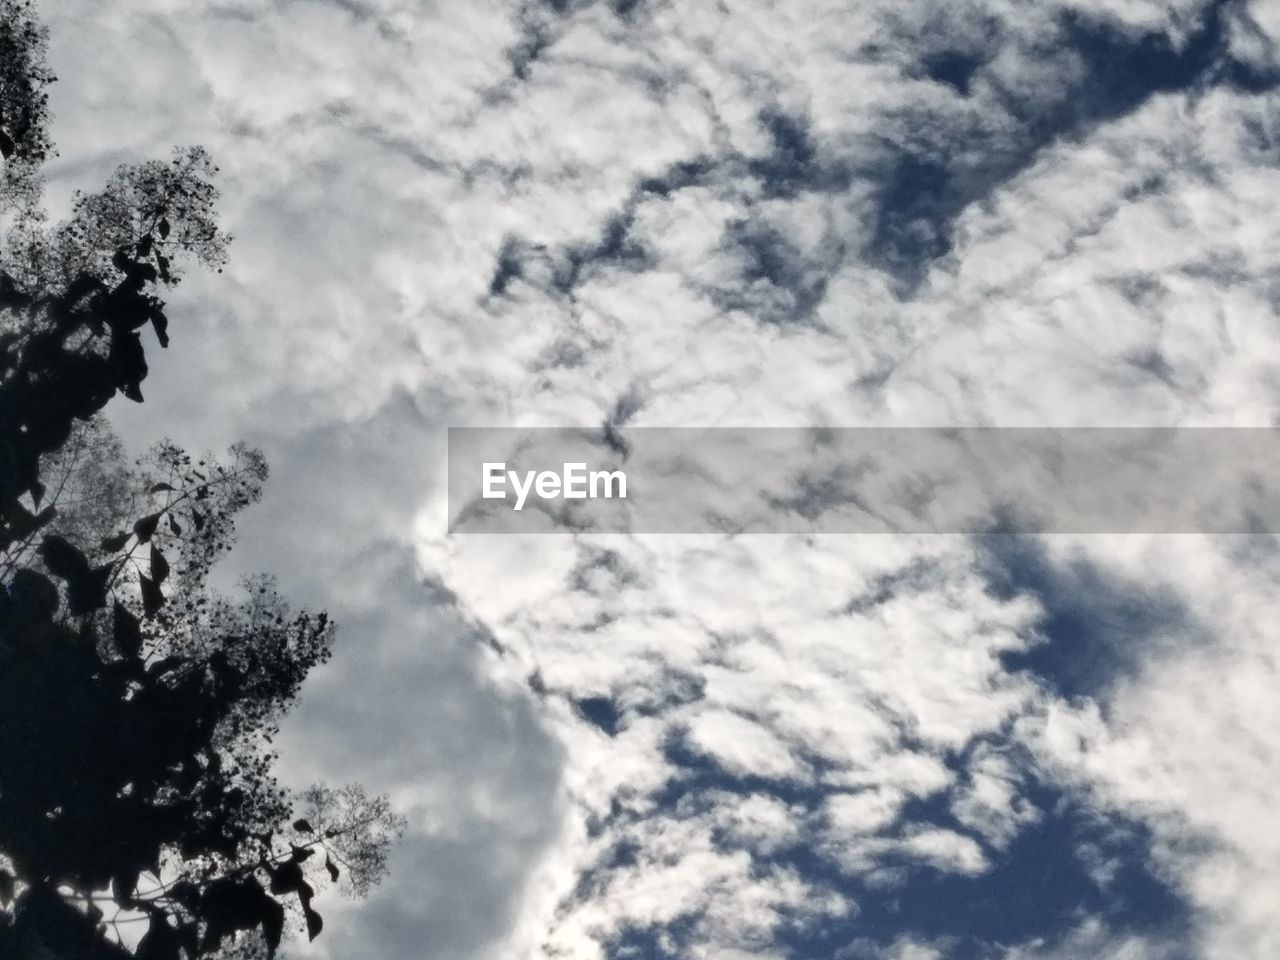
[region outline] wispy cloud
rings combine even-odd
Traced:
[[[298,599],[328,603],[347,627],[334,664],[309,687],[288,741],[296,775],[359,776],[409,805],[415,828],[386,890],[316,943],[332,957],[893,957],[897,960],[1237,958],[1277,954],[1275,847],[1265,825],[1280,792],[1270,617],[1277,563],[1262,538],[1061,538],[1034,545],[942,538],[445,538],[443,427],[452,424],[823,425],[1267,425],[1275,422],[1280,20],[1267,2],[855,3],[218,3],[131,0],[108,9],[68,2],[51,9],[62,163],[51,186],[55,204],[126,157],[163,154],[171,142],[207,142],[223,168],[234,257],[225,275],[189,283],[175,305],[174,346],[153,377],[144,417],[118,416],[131,440],[151,439],[157,419],[184,442],[219,446],[243,434],[267,447],[277,474],[244,540],[253,564],[279,570]]]

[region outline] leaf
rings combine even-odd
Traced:
[[[181,880],[168,889],[168,898],[193,913],[198,912],[200,906],[202,894],[199,888],[190,880]]]
[[[158,224],[158,231],[161,238],[166,240],[170,233],[171,226],[167,218],[161,218]]]
[[[110,564],[91,569],[82,552],[63,537],[51,534],[43,538],[39,552],[44,563],[54,575],[66,581],[68,608],[73,615],[79,616],[92,612],[105,604],[106,585],[111,572]]]
[[[56,612],[59,604],[59,592],[53,582],[42,574],[30,569],[21,568],[14,573],[9,589],[9,595],[16,603],[19,609],[32,619],[45,620],[52,618]]]
[[[139,622],[136,616],[117,600],[113,609],[113,638],[116,649],[124,657],[128,659],[137,659],[140,654],[143,640]]]
[[[14,911],[18,921],[12,926],[6,925],[5,933],[16,932],[18,937],[5,936],[5,958],[68,958],[102,960],[128,960],[130,953],[100,937],[91,918],[70,903],[50,883],[30,886],[17,900]]]
[[[47,507],[37,515],[33,515],[23,507],[21,503],[11,502],[9,507],[8,524],[8,534],[14,538],[25,538],[49,523],[56,516],[56,509],[52,506]]]
[[[297,893],[306,921],[309,939],[313,941],[323,928],[323,921],[319,914],[312,908],[311,903],[314,896],[314,890],[305,880],[300,883]]]
[[[269,898],[264,897],[265,901],[262,906],[262,918],[261,922],[264,939],[267,945],[269,956],[273,958],[282,938],[284,923],[284,907]]]
[[[31,485],[30,490],[34,507],[38,510],[47,488],[43,483],[36,481]]]
[[[325,867],[330,877],[331,881],[336,882],[338,881],[340,874],[339,868],[334,864],[330,856],[327,853],[325,861]]]
[[[311,834],[314,833],[314,829],[306,819],[298,819],[292,825],[294,829],[300,832]]]
[[[304,878],[300,864],[295,861],[289,861],[277,867],[269,868],[270,882],[270,892],[279,895],[290,893],[299,892],[305,884]]]
[[[178,931],[178,938],[181,946],[191,960],[195,960],[198,953],[198,924],[195,920],[180,924]]]
[[[200,910],[206,922],[203,941],[200,946],[200,953],[211,952],[219,947],[225,938],[237,932],[261,928],[269,950],[273,956],[282,936],[284,921],[284,908],[269,896],[256,880],[226,877],[214,881],[207,887],[201,899]]]
[[[117,552],[123,548],[127,542],[131,534],[127,532],[123,532],[116,535],[105,538],[102,540],[100,545],[102,550],[113,553]]]
[[[0,869],[0,907],[7,908],[13,899],[15,890],[15,878],[13,874],[6,870]]]
[[[170,571],[169,563],[153,542],[151,546],[150,559],[150,570],[152,579],[158,584],[163,582],[168,576]]]
[[[135,522],[133,529],[135,536],[137,536],[139,543],[147,543],[154,533],[163,512],[159,512],[144,517]]]
[[[44,563],[56,577],[69,581],[89,575],[88,561],[80,551],[63,537],[51,534],[43,538],[39,552]]]
[[[312,941],[323,931],[323,918],[313,909],[308,906],[304,909],[309,940]]]
[[[144,402],[139,383],[147,376],[148,369],[140,336],[136,333],[118,328],[113,328],[108,355],[113,381],[126,397],[137,402]]]
[[[174,516],[171,513],[168,517],[168,523],[170,530],[175,536],[181,534],[182,530]]]
[[[171,485],[164,482],[159,482],[150,487],[148,492],[152,494],[168,491],[173,491],[176,489]]]
[[[291,844],[292,858],[293,862],[300,863],[310,858],[315,853],[314,849],[307,847],[301,847]]]
[[[137,868],[124,870],[113,877],[111,882],[113,898],[118,902],[124,904],[130,903],[137,885],[140,873]]]
[[[162,914],[156,913],[151,916],[148,931],[143,937],[136,948],[135,960],[180,960],[180,942],[178,933],[168,923]]]
[[[165,602],[165,598],[158,584],[153,579],[139,573],[139,582],[144,608],[144,615],[149,618],[155,615]]]
[[[301,851],[296,845],[293,849],[294,859],[277,867],[269,867],[271,893],[275,894],[296,893],[307,922],[307,928],[310,939],[314,940],[323,929],[323,919],[310,906],[316,891],[305,880],[300,863],[306,856],[299,856],[300,853],[311,854],[311,850]]]
[[[170,341],[167,333],[168,325],[168,318],[161,310],[157,309],[151,313],[152,325],[158,341],[162,348],[167,348]],[[163,280],[168,281],[170,277],[168,270],[168,261],[160,256],[161,264],[160,275]]]
[[[160,659],[150,664],[147,668],[147,676],[154,679],[177,667],[185,665],[190,661],[185,657],[176,655],[172,655]]]
[[[77,616],[82,616],[97,610],[105,606],[107,586],[113,569],[113,563],[107,563],[94,568],[85,576],[70,583],[68,591],[68,605],[70,613]]]
[[[136,255],[139,257],[147,257],[152,250],[153,240],[149,233],[139,241],[136,247]]]

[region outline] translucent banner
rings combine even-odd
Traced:
[[[449,530],[461,534],[609,532],[648,533],[986,533],[1002,531],[1060,533],[1254,533],[1280,530],[1280,428],[633,428],[577,429],[451,428],[449,434]]]

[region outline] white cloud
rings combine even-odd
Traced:
[[[354,625],[333,668],[309,689],[294,772],[342,772],[388,786],[413,807],[417,827],[396,886],[318,947],[343,960],[374,934],[390,956],[429,941],[453,957],[599,957],[620,930],[692,917],[692,933],[653,932],[694,956],[765,956],[783,924],[844,916],[852,898],[777,864],[789,845],[807,845],[888,884],[887,860],[907,850],[934,869],[972,875],[1038,817],[998,742],[1029,743],[1047,772],[1155,829],[1161,869],[1191,897],[1204,958],[1276,954],[1274,845],[1264,827],[1280,786],[1272,740],[1275,663],[1266,641],[1275,562],[1218,540],[1075,540],[1079,551],[1140,584],[1171,583],[1199,622],[1195,636],[1175,636],[1100,708],[1062,703],[1001,663],[1034,639],[1035,604],[994,598],[970,544],[947,538],[444,538],[442,427],[455,423],[599,423],[628,392],[642,399],[637,424],[1271,424],[1276,413],[1276,98],[1221,88],[1156,95],[1122,118],[1032,143],[1026,121],[1070,102],[1086,61],[1054,41],[1055,17],[1069,7],[1134,38],[1161,32],[1180,45],[1203,18],[1200,3],[926,4],[641,4],[629,19],[598,3],[556,11],[501,3],[180,4],[138,0],[107,10],[76,2],[52,10],[62,162],[52,183],[55,203],[125,158],[163,154],[170,141],[206,141],[222,164],[234,256],[226,275],[190,281],[175,300],[174,346],[148,383],[148,405],[118,417],[131,439],[165,430],[197,446],[256,436],[279,466],[273,492],[245,538],[246,560],[280,570],[300,597],[335,604]],[[891,186],[905,208],[940,189],[956,218],[951,253],[924,265],[914,289],[884,269],[880,219]],[[1008,957],[1156,958],[1158,945],[1088,923],[1065,944],[1018,947]],[[1276,25],[1266,3],[1232,26],[1231,49],[1251,64],[1273,63]],[[975,54],[969,93],[919,72],[923,56],[953,46]],[[942,801],[969,835],[902,820],[909,799]],[[620,715],[613,738],[583,720],[573,702],[608,697]],[[950,168],[952,182],[894,172],[904,153]],[[604,256],[611,223],[624,223],[636,256]],[[780,143],[769,112],[793,117],[805,143]],[[898,960],[945,956],[945,948],[904,938]],[[676,747],[717,761],[721,781],[679,759]],[[501,293],[490,293],[504,249],[518,260]],[[781,781],[734,791],[724,780],[750,772]],[[778,190],[788,152],[810,175]],[[536,712],[518,685],[534,676],[545,692]],[[456,609],[423,587],[421,573],[455,593]],[[800,778],[813,785],[807,800],[784,792]]]
[[[976,750],[966,772],[966,781],[952,796],[951,811],[959,823],[978,834],[989,844],[998,849],[1005,847],[1023,828],[1040,820],[1043,813],[1022,795],[1022,774],[1008,758],[984,743]]]
[[[731,712],[711,710],[699,713],[690,722],[688,730],[689,744],[730,773],[740,775],[756,775],[768,778],[782,778],[795,777],[801,773],[801,767],[780,739],[765,728],[747,718]]]

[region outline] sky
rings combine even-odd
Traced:
[[[386,883],[364,904],[322,903],[326,933],[289,954],[335,960],[808,960],[1248,960],[1280,956],[1280,667],[1275,640],[1280,554],[1271,535],[449,535],[444,454],[448,426],[1277,426],[1280,397],[1280,4],[1273,0],[789,0],[463,2],[459,0],[64,0],[48,4],[58,158],[48,169],[53,210],[116,167],[201,142],[221,167],[223,225],[235,236],[224,273],[187,278],[171,301],[171,348],[154,356],[143,407],[112,406],[113,421],[136,451],[165,433],[191,449],[222,449],[241,437],[265,451],[273,471],[263,502],[247,513],[230,569],[273,571],[291,600],[329,609],[342,626],[334,658],[308,681],[281,745],[290,782],[357,780],[392,797],[411,822]]]

